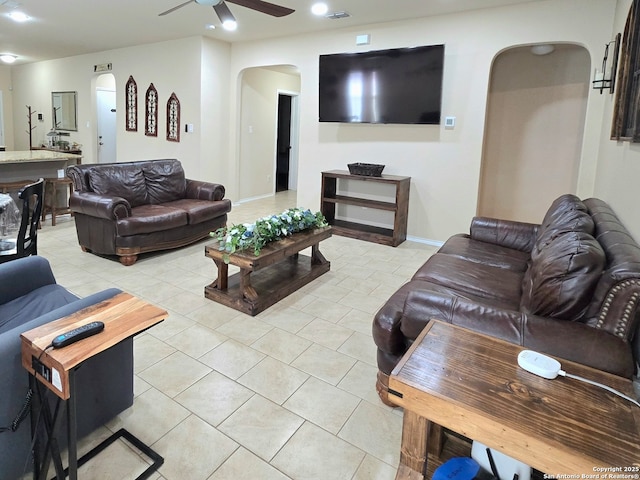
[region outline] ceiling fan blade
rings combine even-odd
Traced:
[[[273,4],[265,1],[257,0],[225,0],[231,3],[245,7],[269,15],[276,17],[282,17],[290,14],[296,11],[295,10],[285,7]]]
[[[179,9],[191,3],[193,3],[196,1],[194,0],[189,0],[185,2],[174,7],[159,14],[159,16],[163,16],[173,12],[174,11]]]
[[[213,6],[213,7],[222,24],[223,23],[230,20],[236,22],[235,18],[230,10],[224,1],[223,1],[218,4]]]

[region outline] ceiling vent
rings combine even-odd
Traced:
[[[326,18],[331,19],[340,19],[347,18],[351,16],[348,12],[344,11],[339,11],[341,12],[333,12],[326,15]]]

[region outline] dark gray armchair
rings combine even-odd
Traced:
[[[21,364],[21,333],[100,302],[121,292],[117,289],[109,289],[82,299],[78,298],[56,282],[48,261],[42,257],[32,256],[0,264],[0,383],[2,390],[0,397],[0,427],[9,427],[23,406],[28,389],[28,374]],[[129,339],[85,362],[76,372],[78,439],[89,433],[133,404],[133,339]],[[7,431],[0,433],[0,480],[13,479],[32,469],[30,429],[28,417],[15,432]]]

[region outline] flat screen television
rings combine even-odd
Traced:
[[[319,122],[325,122],[391,124],[439,124],[441,116],[441,100],[444,57],[444,45],[434,45],[408,48],[401,48],[355,53],[347,53],[319,55]]]

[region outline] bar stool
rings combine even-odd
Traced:
[[[71,213],[68,203],[64,206],[60,207],[57,204],[58,189],[60,186],[63,190],[67,185],[69,189],[69,195],[71,195],[73,191],[72,181],[68,178],[45,178],[45,198],[42,211],[42,221],[44,221],[47,213],[51,213],[52,219],[52,226],[56,226],[56,215]]]

